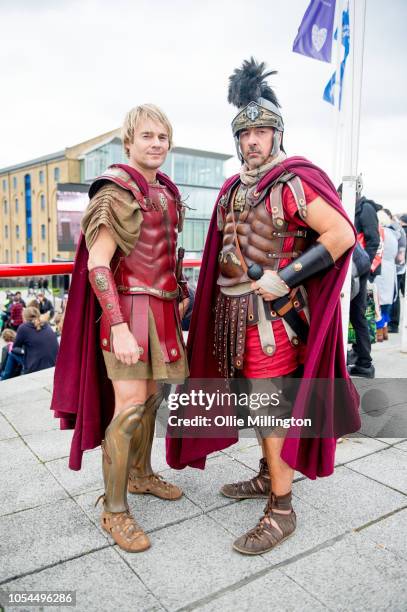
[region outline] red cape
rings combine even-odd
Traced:
[[[84,238],[81,233],[77,249],[68,300],[66,308],[60,348],[57,359],[54,380],[54,386],[51,407],[56,417],[61,419],[61,429],[74,429],[69,462],[69,467],[73,470],[81,470],[83,451],[100,446],[106,428],[110,422],[114,411],[114,397],[112,384],[107,375],[102,352],[99,346],[99,327],[96,323],[100,319],[101,309],[88,280],[88,252]],[[148,184],[145,178],[133,168],[124,164],[115,164],[127,172],[139,187],[143,196],[148,197]],[[175,197],[179,197],[179,191],[166,174],[158,172],[156,177],[171,190]]]
[[[281,456],[292,467],[310,478],[329,475],[333,472],[336,443],[336,437],[356,431],[360,428],[359,405],[359,396],[347,373],[342,336],[340,292],[345,279],[352,252],[351,248],[337,261],[332,269],[306,283],[311,319],[304,369],[304,374],[293,409],[293,417],[301,418],[308,414],[308,399],[311,394],[309,379],[336,379],[344,379],[343,391],[340,405],[333,399],[333,393],[324,397],[322,409],[326,420],[335,434],[328,438],[312,438],[286,437]],[[217,227],[217,204],[220,198],[237,179],[237,174],[226,181],[219,194],[212,217],[204,250],[187,345],[191,378],[220,378],[212,350],[212,342],[214,327],[213,309],[218,275],[218,256],[222,242],[222,234]],[[323,171],[302,157],[291,157],[271,170],[259,183],[258,191],[262,191],[284,172],[294,172],[350,222],[337,195],[334,185]],[[187,438],[167,437],[167,462],[172,468],[181,469],[187,466],[204,469],[207,455],[227,447],[236,442],[236,438]]]

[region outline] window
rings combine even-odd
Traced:
[[[18,198],[16,198],[15,201],[15,212],[18,213],[19,209],[19,205]]]
[[[42,224],[41,227],[41,239],[44,240],[45,240],[46,236],[46,228],[45,224]]]
[[[2,182],[3,191],[6,191],[7,187],[7,182],[4,178]]]
[[[20,263],[20,254],[18,250],[16,252],[16,263]]]
[[[13,188],[14,190],[17,189],[17,178],[15,177],[13,177]]]
[[[42,194],[40,196],[40,207],[43,212],[45,209],[45,196],[46,195]]]
[[[4,230],[5,239],[8,239],[9,235],[9,230],[8,225],[5,225]]]
[[[20,226],[18,225],[17,224],[15,229],[16,233],[16,238],[19,239],[20,237]]]
[[[206,157],[201,157],[192,155],[175,153],[174,156],[174,180],[179,183],[198,186],[215,187],[219,187],[223,182],[222,172],[223,168],[222,164],[222,160],[218,160],[214,158]]]
[[[4,214],[7,215],[8,213],[8,204],[7,200],[4,200],[3,205]]]
[[[55,167],[54,170],[54,181],[59,181],[60,177],[60,171],[59,167]]]
[[[39,172],[39,180],[40,184],[43,184],[44,182],[44,172],[45,171],[41,170]]]
[[[41,263],[45,263],[46,261],[46,255],[43,251],[41,254]]]
[[[5,251],[5,263],[9,263],[9,251],[7,248]]]

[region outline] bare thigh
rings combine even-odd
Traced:
[[[152,380],[125,380],[121,381],[112,381],[115,398],[115,410],[114,417],[131,405],[136,404],[144,404],[147,398],[158,391],[157,383]]]

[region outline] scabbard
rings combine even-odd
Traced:
[[[309,328],[307,324],[300,316],[293,306],[289,294],[276,299],[271,302],[272,307],[277,313],[280,316],[284,319],[296,334],[301,341],[305,344],[307,343],[308,334]]]

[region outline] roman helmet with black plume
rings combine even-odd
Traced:
[[[239,140],[239,133],[243,130],[255,127],[269,127],[274,128],[273,146],[271,156],[275,156],[283,149],[282,144],[284,125],[277,96],[266,80],[269,76],[277,74],[277,71],[267,71],[265,62],[258,63],[253,57],[248,60],[244,60],[241,68],[237,68],[229,78],[228,102],[236,106],[240,110],[232,122],[232,129],[239,158],[243,161]]]

